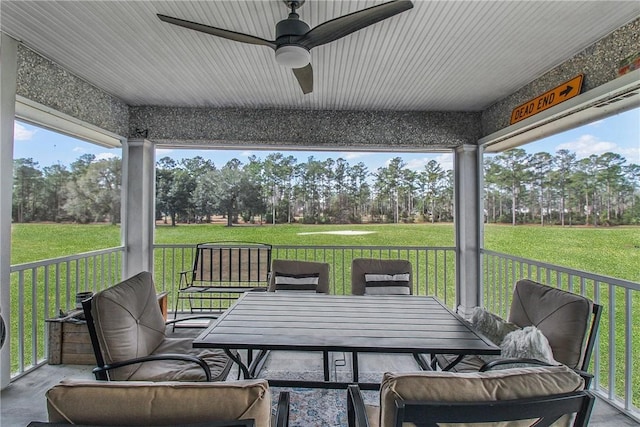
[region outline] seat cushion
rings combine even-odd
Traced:
[[[142,272],[130,278],[98,293],[92,299],[92,312],[99,342],[106,364],[149,355],[161,344],[165,337],[165,323],[157,299],[156,293],[151,274],[147,272]],[[138,367],[133,366],[118,370],[113,379],[128,379]]]
[[[584,355],[585,342],[588,335],[593,306],[592,301],[585,297],[547,286],[525,279],[516,283],[508,320],[523,328],[532,325],[537,327],[546,337],[552,349],[555,360],[572,368],[581,368]]]
[[[367,290],[367,281],[365,275],[378,275],[382,274],[387,275],[392,275],[409,273],[408,284],[409,294],[412,294],[412,263],[406,260],[389,259],[357,258],[352,260],[351,282],[353,295],[364,295]]]
[[[319,281],[319,273],[289,274],[277,272],[275,274],[275,292],[284,291],[308,291],[317,292],[317,289]]]
[[[137,369],[130,375],[129,380],[153,381],[205,381],[206,377],[203,369],[197,364],[190,362],[183,362],[172,360],[160,360],[136,365]],[[222,350],[193,348],[191,338],[168,338],[151,354],[177,354],[198,356],[204,359],[211,371],[212,381],[225,381],[233,362]]]
[[[365,295],[411,295],[409,283],[410,273],[406,272],[407,273],[387,274],[365,273]]]
[[[162,382],[114,381],[110,382],[92,381],[64,381],[47,391],[46,395],[49,421],[92,425],[117,424],[150,426],[244,419],[256,419],[256,427],[269,427],[271,422],[271,394],[266,380],[247,380],[242,381],[210,383],[206,382]]]
[[[329,293],[329,277],[330,265],[326,263],[306,261],[290,260],[283,260],[277,259],[272,261],[272,272],[268,290],[272,292],[276,290],[276,279],[278,275],[291,275],[295,276],[299,275],[318,274],[317,285],[314,290],[318,293]]]
[[[395,411],[395,399],[423,401],[458,402],[504,400],[542,396],[576,391],[584,389],[584,380],[572,370],[564,366],[521,368],[486,372],[458,373],[435,371],[396,374],[392,373],[384,373],[380,395],[380,427],[393,427]],[[567,425],[570,417],[564,417],[553,426]],[[516,423],[509,423],[509,426],[521,425]]]

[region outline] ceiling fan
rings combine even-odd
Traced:
[[[274,50],[276,62],[281,65],[292,69],[295,76],[304,94],[312,93],[313,87],[313,71],[310,62],[310,49],[337,40],[359,30],[412,8],[414,4],[408,0],[394,0],[345,15],[325,22],[311,29],[304,21],[300,20],[296,10],[302,6],[305,0],[282,0],[291,10],[287,18],[277,23],[276,28],[276,39],[272,41],[251,35],[231,31],[164,15],[158,14],[158,18],[165,22],[227,39],[244,43],[266,46]]]

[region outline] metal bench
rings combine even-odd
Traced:
[[[175,313],[177,314],[181,301],[187,300],[190,312],[199,311],[214,311],[222,312],[242,293],[250,291],[267,291],[271,265],[271,256],[272,246],[267,244],[248,242],[223,242],[201,243],[196,246],[196,251],[192,270],[180,272],[180,278]]]

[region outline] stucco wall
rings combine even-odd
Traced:
[[[148,139],[162,143],[180,142],[194,144],[207,144],[211,146],[258,146],[311,147],[332,149],[347,148],[375,149],[452,147],[476,142],[480,133],[480,113],[438,112],[396,112],[277,110],[183,108],[150,107],[130,107],[130,137],[139,136],[136,130],[148,130]]]
[[[70,73],[56,64],[33,51],[19,44],[17,54],[18,67],[17,74],[17,94],[75,118],[121,136],[127,136],[129,114],[127,105],[123,102]]]
[[[584,77],[582,93],[586,92],[618,77],[619,62],[628,56],[640,52],[640,17],[629,24],[620,28],[570,59],[514,93],[504,98],[485,110],[482,115],[482,136],[486,136],[509,126],[512,109],[532,99],[582,73]]]

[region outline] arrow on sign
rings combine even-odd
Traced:
[[[565,97],[573,90],[573,87],[568,85],[567,85],[566,89],[565,89],[558,94],[562,96]]]

